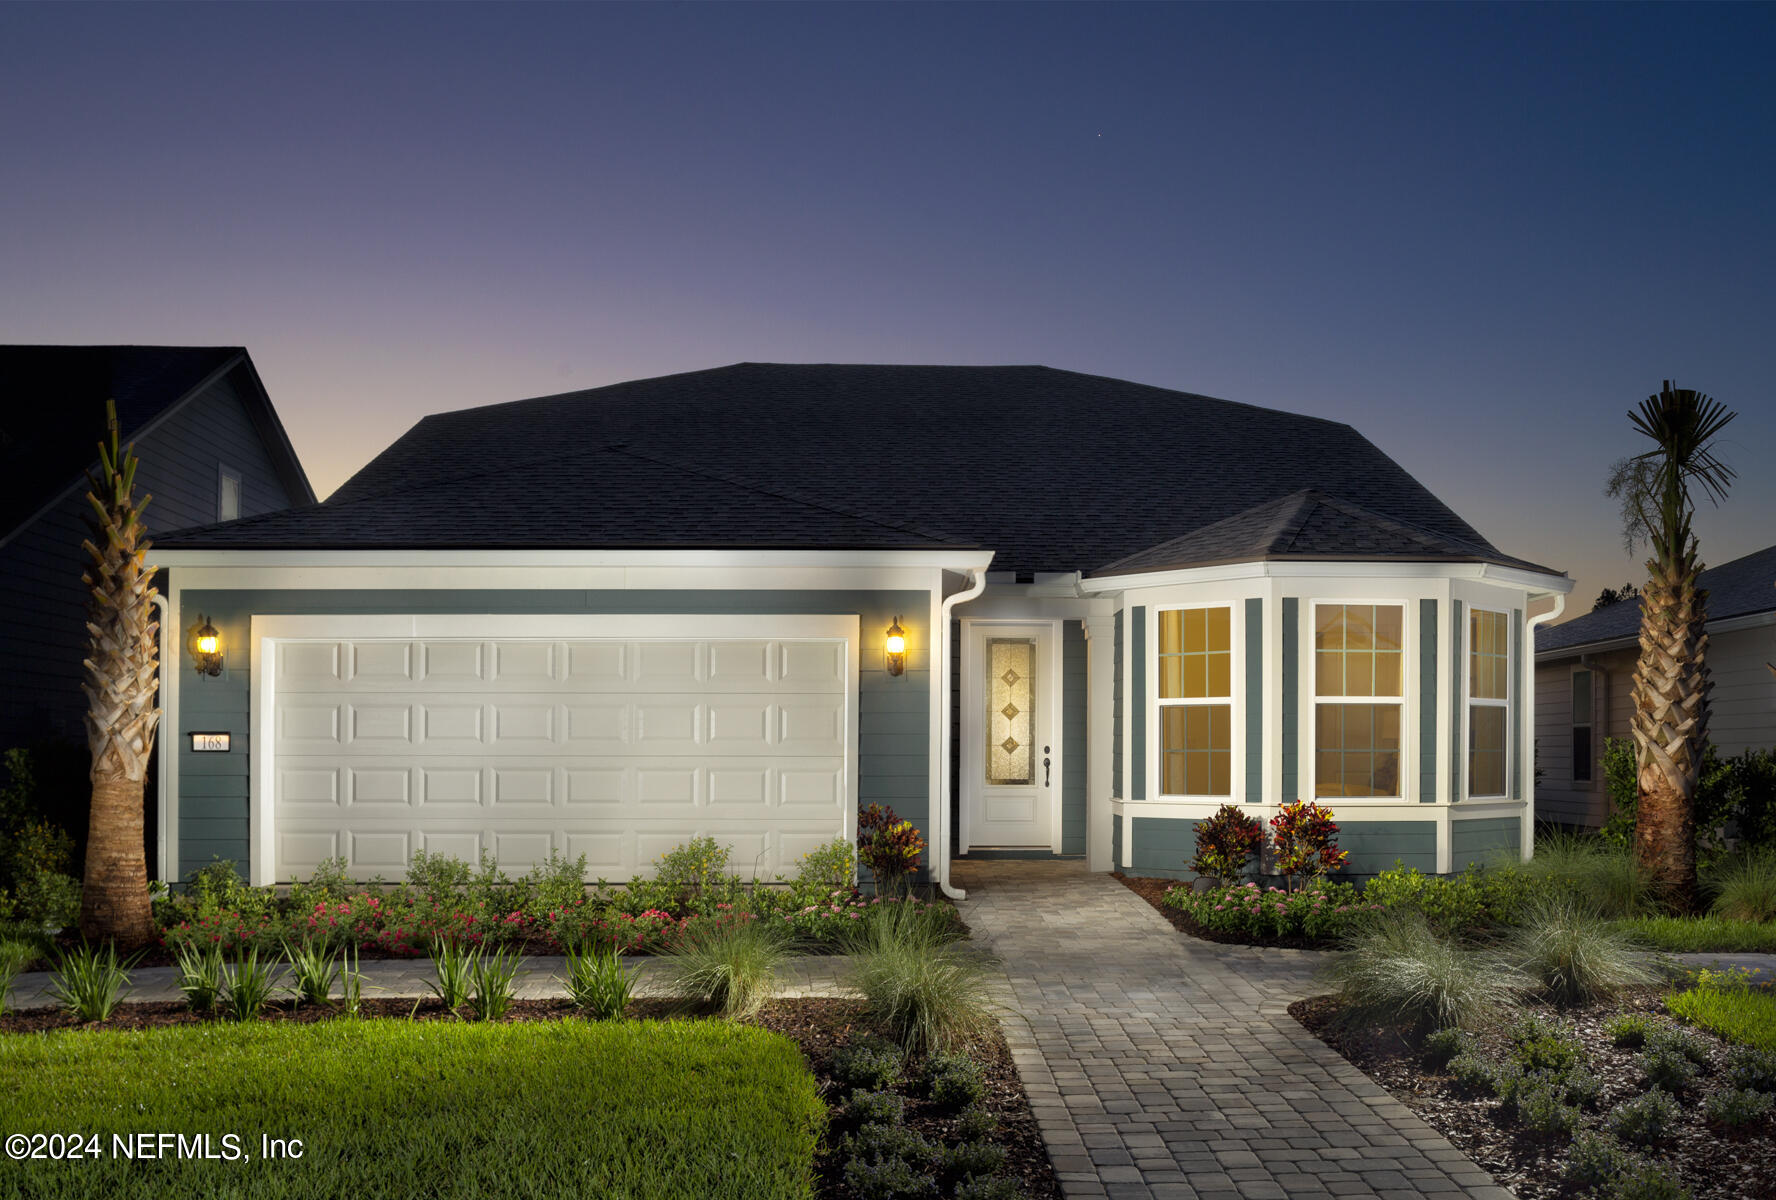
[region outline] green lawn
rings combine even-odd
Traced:
[[[77,1031],[0,1037],[0,1132],[100,1134],[100,1161],[0,1163],[0,1197],[144,1196],[355,1199],[389,1196],[486,1198],[568,1196],[621,1200],[694,1197],[777,1198],[812,1195],[812,1165],[825,1112],[795,1043],[757,1028],[705,1021],[604,1024],[579,1021],[485,1025],[389,1020],[338,1020],[306,1026],[271,1023],[170,1028],[134,1033]],[[211,1133],[214,1153],[226,1154],[230,1133],[251,1161],[128,1161],[115,1155],[113,1133]],[[261,1136],[302,1140],[300,1160],[264,1161]]]
[[[1669,952],[1776,953],[1776,923],[1756,923],[1713,916],[1693,917],[1643,917],[1622,919],[1618,924],[1621,928],[1634,934],[1652,947]]]
[[[1712,1031],[1728,1041],[1776,1052],[1776,993],[1746,988],[1722,988],[1697,987],[1673,994],[1667,1000],[1667,1006],[1674,1015]]]

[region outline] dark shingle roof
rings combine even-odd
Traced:
[[[1359,433],[1343,424],[1124,381],[1034,366],[980,367],[744,364],[426,417],[315,509],[286,514],[262,533],[280,546],[422,545],[701,546],[717,536],[750,545],[880,546],[881,529],[913,530],[994,550],[995,570],[1066,571],[1094,568],[1309,487],[1506,562],[1478,533]],[[613,477],[576,484],[596,493],[585,507],[564,508],[559,490],[573,471],[595,469]],[[236,534],[209,529],[162,537],[162,547],[240,545]],[[856,518],[855,527],[802,526],[811,505]],[[723,513],[737,489],[786,501]],[[624,448],[569,465],[561,457],[581,446]],[[418,509],[426,535],[451,540],[420,543],[400,516]],[[516,490],[500,482],[515,472],[532,482]],[[360,530],[332,515],[348,504]]]
[[[1497,562],[1540,572],[1547,569],[1525,561],[1506,558],[1488,546],[1423,530],[1309,488],[1274,500],[1099,568],[1094,574],[1104,576],[1234,562],[1285,559],[1312,561],[1340,560],[1447,561]]]
[[[1709,621],[1776,610],[1776,545],[1702,572],[1699,583],[1707,590],[1706,611]],[[1585,646],[1638,636],[1641,604],[1638,596],[1632,601],[1621,601],[1560,624],[1538,628],[1536,642],[1537,653]]]
[[[97,447],[105,432],[105,400],[114,398],[125,442],[243,350],[233,347],[78,346],[0,345],[0,536],[8,535],[78,480],[97,457]]]

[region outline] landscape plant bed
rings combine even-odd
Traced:
[[[1180,881],[1167,878],[1127,876],[1117,872],[1114,877],[1147,902],[1177,929],[1200,939],[1222,944],[1260,946],[1293,949],[1331,949],[1336,943],[1335,939],[1294,936],[1253,936],[1209,929],[1193,919],[1187,914],[1164,903],[1164,896],[1173,886],[1182,886]]]
[[[814,1074],[817,1098],[835,1111],[835,1121],[814,1159],[814,1195],[824,1200],[848,1200],[855,1195],[843,1182],[843,1138],[836,1112],[851,1092],[833,1077],[834,1054],[859,1038],[873,1034],[860,1000],[815,998],[779,1000],[768,1005],[750,1024],[791,1039]],[[969,1046],[966,1053],[982,1067],[986,1086],[979,1104],[998,1124],[989,1139],[1006,1154],[1001,1173],[1013,1183],[1016,1195],[1054,1200],[1062,1195],[1017,1071],[1002,1035],[995,1029]],[[0,1016],[0,1048],[22,1036],[68,1031],[80,1036],[133,1035],[148,1031],[203,1027],[228,1037],[241,1027],[194,1013],[182,1002],[122,1003],[108,1021],[83,1025],[61,1009],[39,1008]],[[438,999],[366,999],[357,1023],[332,1008],[286,1001],[268,1006],[257,1025],[316,1026],[361,1024],[367,1028],[475,1024],[449,1012]],[[957,1140],[958,1117],[944,1113],[909,1084],[903,1086],[907,1126],[932,1141],[947,1145]],[[514,1000],[503,1027],[528,1023],[585,1024],[566,1000]],[[685,1014],[682,1002],[652,998],[630,1002],[628,1021],[662,1021]],[[742,1196],[751,1194],[737,1184],[730,1190],[684,1191],[683,1195]],[[313,1192],[299,1190],[269,1194],[297,1196],[332,1194],[323,1187]],[[204,1071],[201,1057],[194,1056],[186,1067],[200,1074]],[[699,1020],[692,1025],[721,1027],[723,1022]]]
[[[1562,1181],[1561,1174],[1571,1143],[1564,1135],[1539,1136],[1503,1116],[1499,1099],[1463,1090],[1448,1069],[1429,1070],[1419,1049],[1397,1028],[1348,1028],[1338,1021],[1339,1007],[1334,997],[1318,997],[1291,1004],[1289,1012],[1309,1030],[1382,1085],[1523,1200],[1580,1196],[1584,1191]],[[1776,1195],[1776,1121],[1768,1116],[1736,1131],[1711,1126],[1703,1111],[1705,1098],[1727,1089],[1729,1047],[1702,1030],[1690,1031],[1708,1047],[1708,1066],[1681,1098],[1670,1136],[1644,1152],[1647,1159],[1672,1167],[1695,1200],[1769,1200]],[[1561,1029],[1561,1039],[1577,1047],[1588,1069],[1601,1080],[1602,1090],[1595,1108],[1581,1109],[1579,1131],[1601,1129],[1604,1113],[1647,1090],[1638,1060],[1642,1050],[1614,1046],[1605,1022],[1625,1014],[1637,1014],[1669,1027],[1688,1029],[1666,1013],[1663,988],[1640,988],[1611,1001],[1565,1009],[1531,1009]],[[1512,1045],[1507,1028],[1474,1035],[1476,1049],[1496,1059],[1509,1059]]]

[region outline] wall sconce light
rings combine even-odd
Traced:
[[[906,641],[905,632],[899,624],[897,615],[886,633],[885,648],[885,664],[887,672],[890,676],[899,676],[904,673],[906,666]]]
[[[219,633],[207,617],[199,614],[200,625],[193,634],[191,640],[191,650],[198,675],[219,676],[223,670],[224,660]]]

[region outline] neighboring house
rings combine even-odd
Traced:
[[[399,876],[415,850],[497,858],[510,871],[553,853],[587,856],[589,875],[623,880],[698,833],[734,845],[733,865],[768,879],[834,836],[855,836],[859,805],[886,803],[922,827],[938,884],[957,855],[1082,855],[1092,869],[1183,874],[1196,822],[1229,801],[1267,818],[1284,801],[1317,797],[1334,809],[1358,875],[1404,861],[1432,872],[1530,844],[1528,606],[1572,587],[1565,575],[1503,554],[1353,428],[1334,422],[1052,368],[743,364],[427,417],[319,506],[168,535],[154,557],[170,570],[175,619],[212,615],[228,662],[220,678],[173,672],[166,727],[178,814],[162,852],[183,873],[219,854],[246,863],[255,882],[291,879],[340,854],[357,875]],[[196,732],[229,733],[229,751],[194,752]],[[904,665],[891,655],[892,630],[904,634]]]
[[[1600,608],[1565,623],[1539,628],[1536,641],[1536,744],[1541,775],[1536,787],[1537,819],[1566,826],[1598,826],[1609,816],[1601,759],[1606,738],[1630,738],[1633,679],[1638,653],[1640,602],[1638,597]],[[1703,572],[1699,582],[1707,591],[1707,661],[1713,686],[1710,698],[1709,739],[1723,757],[1776,746],[1776,670],[1765,665],[1776,661],[1776,545]]]
[[[134,442],[140,461],[135,494],[152,496],[143,520],[152,532],[313,503],[314,495],[246,351],[236,347],[0,346],[0,597],[0,749],[52,741],[84,746],[82,668],[87,646],[86,527],[88,471],[97,469],[97,447],[105,435],[105,402],[114,399],[125,443]],[[168,630],[171,665],[183,660],[176,633]]]

